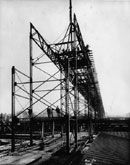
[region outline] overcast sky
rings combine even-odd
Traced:
[[[130,1],[120,0],[73,0],[73,12],[75,12],[78,20],[85,44],[89,44],[93,52],[95,62],[105,111],[107,115],[113,115],[124,116],[128,113],[130,113],[130,47]],[[19,69],[28,74],[29,72],[29,23],[32,22],[42,35],[49,43],[53,43],[61,34],[64,34],[69,22],[69,0],[21,0],[0,0],[0,113],[2,112],[11,113],[11,68],[14,64]]]

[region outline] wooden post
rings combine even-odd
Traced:
[[[61,137],[63,137],[63,122],[61,125]]]
[[[52,138],[54,138],[55,125],[54,119],[52,122]]]
[[[44,139],[44,122],[42,122],[42,139]]]

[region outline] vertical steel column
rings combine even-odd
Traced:
[[[84,115],[87,116],[87,105],[85,97],[84,100]]]
[[[84,112],[85,120],[87,117],[87,102],[85,98],[84,99]],[[85,130],[89,129],[88,128],[88,123],[86,121],[85,126]]]
[[[69,72],[70,68],[69,55],[68,58],[66,60],[67,73],[65,75],[65,93],[66,91],[65,101],[66,117],[66,125],[67,123],[66,128],[66,147],[68,154],[70,150],[70,140],[69,136],[70,130],[70,123],[69,108]],[[69,10],[70,26],[70,32],[71,42],[72,40],[72,5],[71,0],[70,1]],[[71,52],[72,50],[72,44],[71,46]]]
[[[30,146],[34,145],[33,144],[32,128],[32,120],[33,106],[32,107],[33,99],[33,88],[32,84],[33,80],[32,75],[33,77],[33,67],[32,69],[33,65],[32,59],[33,61],[32,54],[32,31],[31,22],[30,24],[30,36],[29,40],[30,52],[30,60],[29,58],[30,64],[30,106],[29,111],[30,125]]]
[[[90,108],[89,105],[90,107],[90,102],[89,89],[89,82],[88,85],[88,132],[90,136]]]
[[[60,87],[60,105],[61,113],[64,113],[63,112],[63,80],[62,76],[63,78],[62,73],[62,69],[61,67],[60,78],[60,82],[61,80]],[[60,115],[62,116],[64,114]]]
[[[75,119],[75,145],[76,149],[78,145],[77,142],[77,134],[78,126],[77,113],[78,110],[77,105],[78,100],[77,97],[77,73],[75,73],[75,81],[74,94],[74,105]],[[77,72],[77,70],[74,71]],[[76,58],[77,58],[77,57],[76,56]],[[76,59],[76,61],[77,61],[77,60]]]
[[[73,32],[74,36],[74,43],[73,48],[74,46],[74,52],[75,66],[75,79],[74,94],[74,105],[75,119],[75,147],[76,149],[78,145],[77,136],[78,128],[78,124],[77,113],[78,109],[77,105],[78,106],[77,102],[78,102],[77,87],[77,57],[76,42],[76,38],[75,25],[74,27],[74,31],[73,29],[74,33]]]
[[[94,109],[95,107],[94,112],[94,132],[96,132],[96,115],[97,111],[96,113],[97,109],[97,105],[96,107],[97,103],[97,98],[96,98],[95,102],[95,106]]]
[[[90,111],[90,84],[88,84],[88,128],[89,136],[91,136],[92,127],[91,129],[92,126],[92,122],[91,124],[92,121]]]
[[[70,130],[70,123],[69,108],[69,59],[67,59],[66,64],[67,62],[66,66],[67,64],[67,72],[65,76],[65,93],[66,91],[65,98],[65,102],[66,116],[66,149],[68,154],[70,150],[70,140],[69,136]]]
[[[14,152],[15,150],[15,68],[13,65],[12,70],[12,133],[11,148],[11,152]]]
[[[72,23],[72,4],[71,0],[70,0],[70,4],[69,8],[70,10],[69,15],[70,13],[69,17],[70,19],[70,23]]]
[[[78,116],[80,113],[80,106],[79,93],[77,89],[78,99],[78,107],[77,105],[78,109]],[[78,79],[77,78],[77,83],[78,83]],[[78,84],[77,84],[77,85],[78,85]]]
[[[63,80],[62,69],[61,67],[60,78],[60,82],[61,80],[60,87],[60,105],[61,113],[61,117],[63,117]],[[61,138],[63,135],[63,121],[61,124]]]

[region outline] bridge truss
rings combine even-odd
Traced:
[[[13,65],[12,70],[12,151],[14,151],[15,139],[15,128],[14,124],[16,121],[16,116],[20,118],[21,114],[28,112],[30,123],[29,127],[30,131],[30,145],[34,144],[33,143],[32,131],[33,125],[33,120],[41,115],[46,116],[46,110],[48,106],[52,107],[54,110],[59,104],[61,112],[61,117],[65,116],[66,120],[66,144],[68,152],[70,148],[69,134],[70,130],[70,120],[73,116],[75,120],[75,145],[77,148],[77,139],[78,119],[79,115],[83,115],[87,114],[88,121],[91,121],[93,115],[95,119],[103,118],[104,114],[104,110],[97,76],[93,57],[92,52],[87,45],[85,46],[78,22],[75,13],[72,20],[71,3],[70,6],[70,22],[66,32],[64,36],[60,41],[56,43],[50,44],[46,41],[32,23],[30,23],[30,34],[29,41],[30,55],[29,59],[30,65],[30,74],[29,76],[15,68]],[[15,110],[20,109],[16,106],[16,102],[20,99],[22,99],[20,104],[22,108],[16,115]],[[39,110],[37,114],[33,114],[34,110]],[[54,65],[53,70],[50,66]]]

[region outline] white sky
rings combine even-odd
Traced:
[[[93,52],[95,62],[104,106],[107,115],[113,115],[124,116],[128,113],[130,113],[130,73],[129,75],[130,67],[130,1],[120,0],[73,0],[73,12],[75,12],[78,20],[85,44],[89,44]],[[11,113],[11,68],[14,64],[19,69],[28,74],[29,70],[29,23],[32,22],[46,40],[51,43],[57,39],[64,32],[68,25],[69,21],[69,0],[65,1],[61,0],[9,0],[0,0],[0,112]]]

